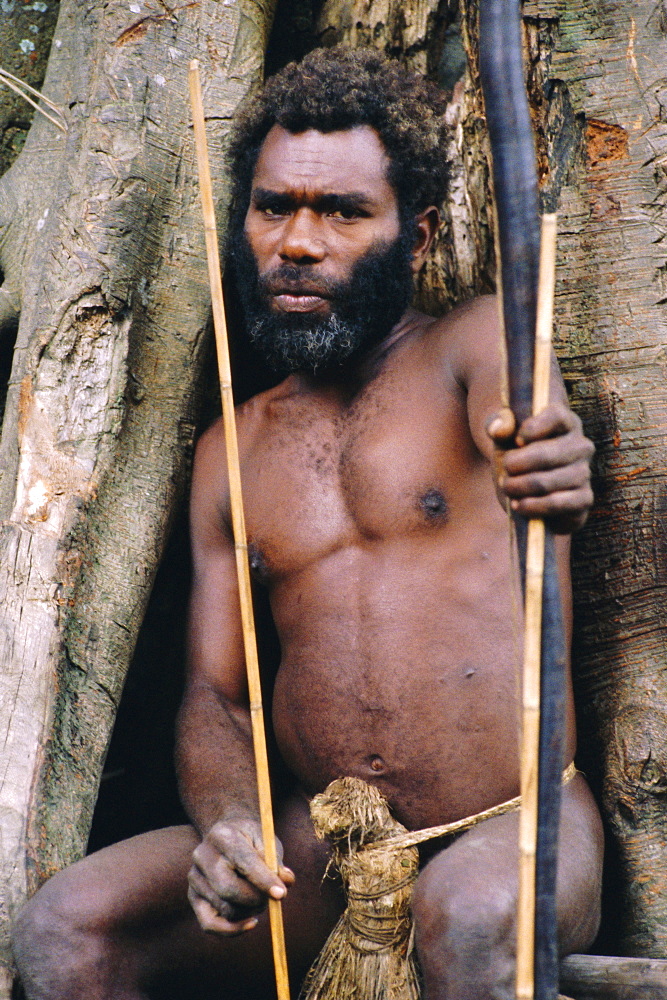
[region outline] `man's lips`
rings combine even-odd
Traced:
[[[328,303],[328,297],[324,295],[310,291],[277,291],[269,294],[275,306],[281,311],[288,312],[307,312],[320,311],[326,308]]]

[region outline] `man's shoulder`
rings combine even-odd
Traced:
[[[446,314],[438,318],[424,316],[424,336],[432,351],[446,363],[456,377],[466,378],[473,368],[495,364],[500,352],[500,330],[498,297],[486,294],[458,304]]]
[[[498,336],[499,324],[498,299],[496,295],[484,294],[458,304],[441,317],[430,317],[424,316],[425,326],[428,336],[452,344],[461,339],[466,341],[481,342]]]
[[[286,379],[278,385],[255,395],[235,407],[235,418],[239,448],[247,446],[262,429],[268,419],[274,404],[292,394],[293,390],[290,384],[290,379]],[[222,414],[201,434],[197,446],[197,452],[209,456],[224,457],[226,450],[224,420]]]

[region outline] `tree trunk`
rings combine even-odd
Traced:
[[[580,730],[586,764],[601,791],[604,814],[613,841],[607,865],[614,868],[614,907],[622,955],[667,958],[667,572],[667,343],[665,217],[667,200],[666,47],[664,5],[648,2],[586,0],[578,5],[542,0],[526,4],[535,84],[546,89],[537,109],[547,158],[544,186],[549,202],[560,202],[560,256],[556,314],[557,347],[572,400],[596,446],[596,504],[589,525],[576,541],[574,559],[576,626],[575,656]]]
[[[259,78],[272,10],[270,1],[186,3],[176,8],[114,2],[63,0],[43,92],[62,107],[68,126],[66,136],[38,115],[19,158],[0,183],[1,264],[0,337],[20,318],[0,447],[0,723],[5,752],[0,804],[3,897],[1,906],[0,957],[6,983],[12,978],[7,926],[17,905],[48,875],[84,854],[100,773],[123,683],[176,500],[183,490],[194,436],[196,385],[203,361],[210,302],[187,97],[187,65],[194,55],[201,60],[215,189],[225,195],[223,156],[227,125],[240,99]]]
[[[43,82],[59,7],[59,0],[35,0],[28,4],[15,0],[4,0],[0,5],[0,67],[30,86],[39,89]],[[0,175],[4,174],[22,148],[33,117],[33,107],[5,82],[0,88]]]
[[[529,88],[537,132],[537,151],[545,210],[560,210],[555,339],[572,404],[598,448],[595,470],[596,504],[587,528],[574,541],[575,636],[574,653],[582,762],[599,794],[609,835],[607,922],[615,922],[609,945],[630,956],[667,957],[667,534],[666,529],[667,412],[664,214],[666,198],[667,126],[663,123],[667,97],[665,88],[667,15],[662,4],[613,0],[569,4],[561,0],[526,0],[524,7]],[[465,9],[469,46],[474,54],[476,4]]]

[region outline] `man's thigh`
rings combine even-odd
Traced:
[[[457,987],[452,977],[459,975],[471,978],[478,966],[480,979],[512,979],[515,950],[515,921],[518,887],[518,837],[519,813],[515,812],[485,822],[469,831],[436,855],[426,864],[417,881],[413,902],[417,946],[427,981],[432,980],[428,996],[455,996]],[[587,949],[596,934],[599,920],[603,839],[599,814],[585,781],[579,775],[563,789],[557,887],[557,905],[560,949],[562,954]],[[440,979],[448,984],[441,991],[436,988]],[[490,964],[484,969],[485,955]]]
[[[223,937],[201,931],[187,900],[187,875],[198,838],[192,827],[173,827],[135,837],[97,852],[51,879],[41,891],[50,897],[52,919],[57,920],[59,908],[63,915],[63,926],[83,940],[88,939],[118,971],[118,977],[156,1000],[214,998],[228,1000],[270,1000],[275,991],[268,914],[262,914],[257,928],[236,937]],[[283,910],[290,974],[296,985],[314,959],[343,908],[338,885],[324,876],[328,860],[328,850],[314,838],[306,800],[294,798],[282,808],[276,819],[276,831],[283,843],[285,862],[298,876],[283,904]]]

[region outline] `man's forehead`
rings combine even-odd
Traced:
[[[261,148],[253,177],[253,188],[262,188],[282,192],[301,190],[326,193],[363,192],[375,198],[394,198],[394,193],[388,179],[389,158],[378,134],[372,127],[365,125],[325,133],[312,129],[297,133],[292,133],[275,124],[268,134]]]

